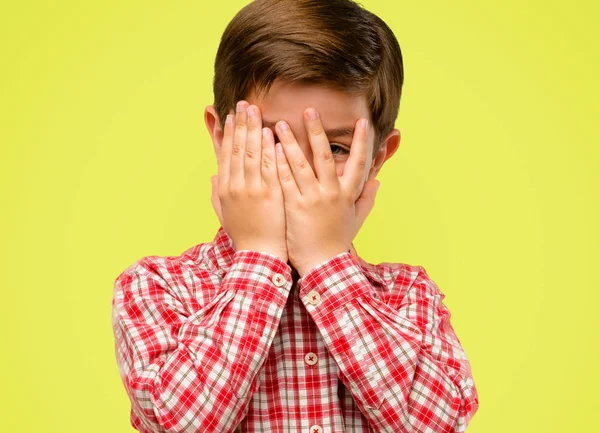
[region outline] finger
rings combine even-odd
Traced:
[[[367,156],[368,130],[368,120],[363,118],[358,120],[355,126],[355,130],[348,160],[347,161],[342,178],[342,183],[346,191],[354,197],[358,195],[361,182],[364,179]]]
[[[222,210],[221,209],[220,200],[218,194],[218,176],[211,176],[211,203],[220,223],[221,226],[223,226]]]
[[[275,153],[275,145],[273,133],[270,128],[262,128],[262,151],[261,172],[264,183],[273,188],[280,186],[277,169],[277,161]]]
[[[285,201],[292,201],[300,195],[296,181],[292,173],[287,160],[285,152],[281,143],[279,141],[276,145],[277,170],[279,182],[280,183]]]
[[[230,180],[230,168],[234,126],[234,115],[228,114],[225,123],[223,130],[223,137],[218,154],[218,174],[219,184],[221,188],[228,188]]]
[[[220,161],[220,149],[222,145],[223,136],[222,138],[221,136],[221,141],[219,144],[218,140],[219,139],[215,137],[215,139],[211,140],[213,144],[213,147],[216,158],[217,156],[217,161]],[[222,125],[223,130],[222,131],[223,134],[224,132],[225,123],[222,124]],[[218,138],[218,133],[217,136]]]
[[[231,156],[230,184],[240,186],[245,184],[244,165],[247,131],[247,101],[239,101],[236,107],[235,126]]]
[[[245,179],[247,185],[252,185],[259,188],[262,184],[261,163],[262,141],[262,121],[259,108],[255,105],[251,105],[247,108],[248,124],[244,163]]]
[[[318,186],[318,182],[308,161],[299,146],[287,122],[283,121],[279,121],[276,126],[281,143],[286,157],[287,163],[295,180],[299,192],[303,195],[311,194]]]
[[[319,183],[327,189],[339,187],[339,180],[337,176],[334,157],[331,151],[331,146],[328,138],[325,133],[319,113],[313,108],[308,108],[304,114],[305,127],[307,131],[309,140],[312,150],[315,170]]]

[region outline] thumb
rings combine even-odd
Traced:
[[[211,187],[212,185],[211,194],[211,202],[217,216],[219,220],[221,226],[223,226],[223,220],[222,213],[219,196],[218,195],[218,176],[211,176]]]
[[[374,206],[375,197],[378,189],[380,185],[380,182],[374,179],[367,181],[364,186],[361,194],[355,203],[355,211],[359,226],[357,227],[361,227],[364,222]]]

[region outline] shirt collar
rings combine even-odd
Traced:
[[[220,226],[214,238],[213,242],[214,248],[213,247],[214,258],[217,268],[224,274],[228,271],[233,261],[233,257],[235,253],[235,249],[233,241],[226,232],[222,226]],[[385,288],[386,284],[378,269],[377,265],[369,263],[362,259],[357,253],[352,243],[350,252],[352,259],[359,267],[363,274],[367,278],[373,283],[376,283]]]

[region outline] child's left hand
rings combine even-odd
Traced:
[[[374,205],[374,201],[379,182],[374,179],[365,182],[367,158],[368,124],[365,119],[359,119],[356,124],[349,157],[344,168],[343,176],[337,177],[335,161],[331,153],[330,144],[318,115],[316,119],[310,119],[308,115],[311,109],[307,109],[304,114],[305,127],[307,131],[313,155],[316,176],[298,144],[289,126],[284,130],[287,123],[283,121],[278,122],[276,128],[284,153],[277,153],[277,170],[283,192],[286,220],[286,235],[289,260],[302,276],[316,265],[350,249],[351,244]]]

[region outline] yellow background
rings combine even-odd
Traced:
[[[466,1],[402,2],[363,0],[364,6],[381,16],[397,34],[404,56],[406,80],[397,126],[402,132],[401,148],[383,168],[376,205],[355,243],[359,254],[370,262],[395,261],[424,266],[445,295],[453,325],[471,361],[481,405],[468,432],[600,432],[598,410],[600,381],[599,294],[599,193],[599,9],[595,1]],[[210,179],[217,167],[202,111],[212,100],[212,67],[221,33],[245,1],[191,2],[107,1],[19,1],[0,5],[0,126],[2,193],[2,354],[2,432],[130,432],[128,399],[121,384],[114,356],[110,311],[114,278],[129,265],[145,255],[177,255],[193,245],[212,240],[219,224],[210,204]]]

